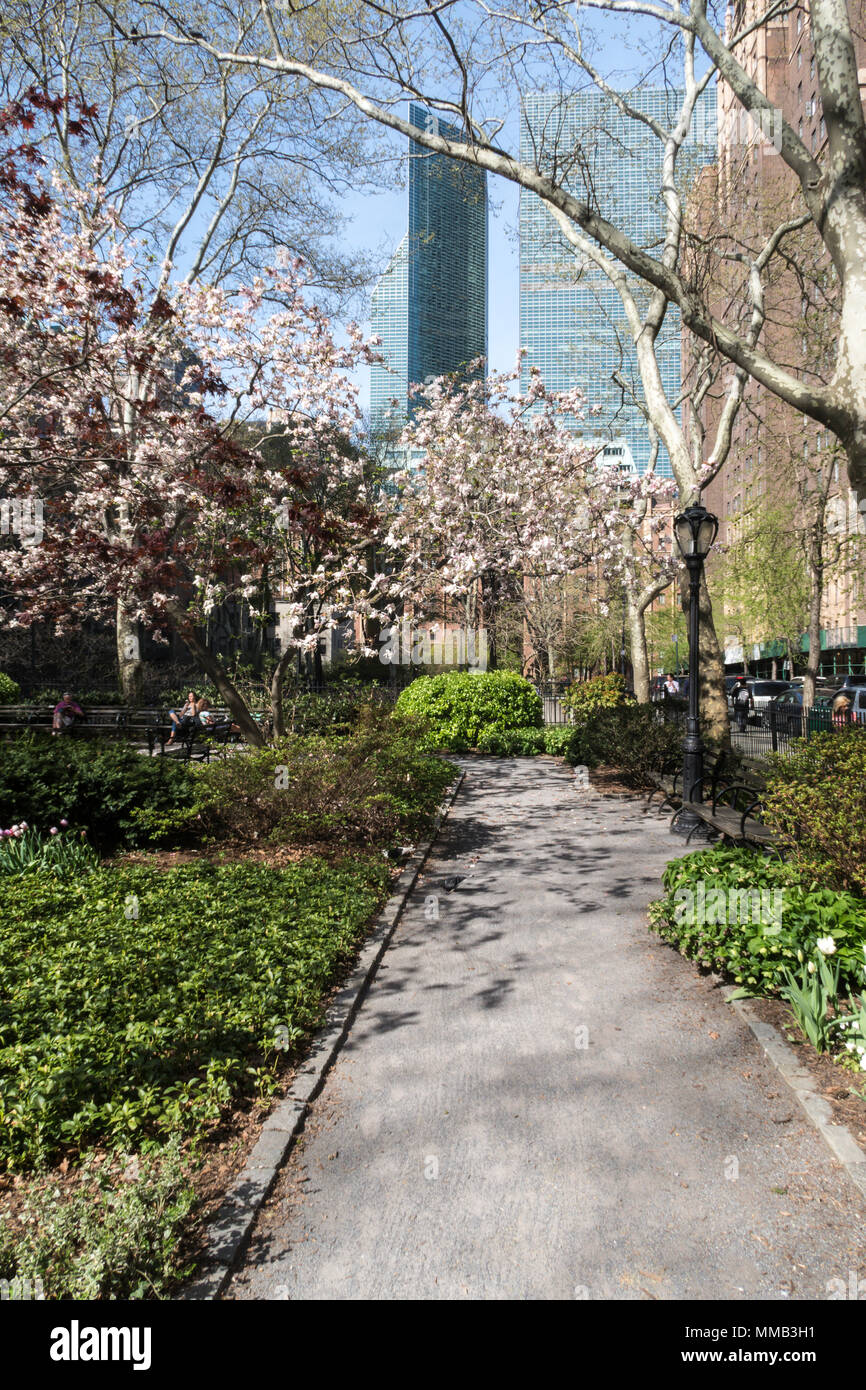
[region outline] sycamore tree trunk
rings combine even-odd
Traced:
[[[707,588],[705,573],[702,574],[699,596],[699,632],[700,710],[701,730],[704,738],[723,745],[728,745],[730,741],[730,730],[724,676],[724,656],[714,627],[711,599]],[[683,611],[688,615],[688,581],[685,577]]]
[[[122,596],[118,596],[116,607],[116,644],[120,687],[126,704],[133,709],[141,705],[143,695],[143,664],[140,653],[140,642],[137,622],[131,615]]]
[[[169,615],[176,630],[195,658],[200,668],[213,682],[238,726],[246,742],[255,747],[264,747],[266,743],[264,732],[252,716],[244,700],[230,679],[221,663],[209,650],[199,636],[191,619],[176,604],[169,607]]]

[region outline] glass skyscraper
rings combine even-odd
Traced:
[[[371,367],[370,411],[373,428],[379,432],[402,423],[406,419],[408,387],[458,369],[487,352],[487,193],[485,172],[429,151],[413,140],[409,149],[408,230],[372,295],[371,330],[383,340],[380,350],[388,367]],[[436,129],[447,138],[462,140],[462,132],[414,103],[409,106],[409,122],[418,129]]]
[[[538,197],[522,188],[520,195],[520,344],[525,350],[524,379],[530,366],[537,366],[548,389],[558,390],[580,385],[586,393],[586,405],[600,410],[574,426],[589,440],[607,440],[606,459],[617,466],[645,471],[652,449],[645,419],[632,396],[643,397],[636,359],[620,296],[603,272],[565,240],[556,221]],[[521,125],[521,159],[547,173],[555,167],[571,192],[597,206],[601,215],[627,233],[641,247],[658,256],[663,245],[665,208],[659,196],[664,146],[642,121],[621,114],[609,98],[596,91],[565,97],[541,93],[524,97]],[[677,165],[683,193],[700,168],[715,162],[715,87],[702,94],[693,122],[693,134],[683,148]],[[681,391],[681,321],[678,309],[669,305],[656,347],[666,395],[674,403]],[[675,90],[642,89],[622,94],[634,109],[670,128],[680,108],[683,95]],[[646,305],[649,289],[629,275],[629,284],[640,306]],[[662,444],[656,469],[659,476],[671,476],[670,464]]]

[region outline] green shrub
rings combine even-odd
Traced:
[[[788,754],[771,756],[764,811],[768,820],[788,838],[788,856],[830,886],[849,890],[866,897],[866,734],[858,726],[848,730],[815,734],[807,741],[798,740]]]
[[[489,725],[482,729],[478,737],[477,748],[479,752],[503,756],[530,756],[546,753],[553,756],[563,756],[568,750],[574,737],[574,730],[568,727],[552,727],[505,730]]]
[[[382,858],[329,863],[313,858],[281,870],[248,863],[219,866],[203,863],[166,870],[151,867],[101,868],[77,881],[29,875],[4,880],[0,962],[0,1165],[21,1170],[49,1161],[65,1148],[137,1146],[152,1137],[195,1132],[215,1122],[235,1096],[270,1093],[280,1057],[321,1021],[324,996],[338,968],[350,959],[388,883],[388,869]]]
[[[544,750],[548,755],[565,757],[568,753],[572,743],[574,731],[567,726],[549,726],[544,729]]]
[[[91,707],[123,706],[126,702],[123,693],[119,691],[79,689],[72,682],[68,681],[61,685],[37,689],[30,694],[25,703],[29,706],[54,706],[60,699],[64,690],[71,689],[76,700],[86,712]]]
[[[283,701],[284,719],[287,730],[296,734],[345,735],[355,731],[364,711],[374,705],[369,685],[343,683],[334,683],[320,694],[298,693],[285,696]]]
[[[675,725],[660,723],[652,706],[630,704],[597,711],[574,728],[564,755],[570,764],[594,767],[601,763],[612,765],[623,772],[628,779],[638,785],[648,785],[647,776],[649,769],[676,763],[681,758],[682,730]]]
[[[541,699],[530,682],[513,672],[452,672],[419,677],[400,694],[396,708],[400,712],[417,716],[424,720],[436,745],[460,752],[475,747],[482,730],[494,728],[501,731],[541,727],[543,723],[543,707]]]
[[[94,845],[102,851],[151,844],[159,833],[146,817],[195,808],[195,779],[186,765],[165,759],[144,757],[126,744],[106,741],[87,742],[29,734],[0,744],[0,825],[7,826],[23,821],[44,832],[64,818],[76,829],[85,829]]]
[[[245,842],[371,844],[386,848],[416,839],[429,828],[446,788],[455,778],[453,767],[423,747],[424,740],[415,721],[370,710],[363,726],[354,735],[333,739],[295,736],[207,767],[199,775],[202,826],[208,833]]]
[[[128,1176],[129,1156],[121,1154],[85,1161],[81,1182],[68,1197],[57,1187],[38,1187],[25,1201],[22,1221],[13,1228],[7,1222],[0,1226],[0,1278],[41,1281],[44,1297],[51,1299],[141,1299],[165,1297],[177,1280],[192,1271],[180,1263],[180,1244],[183,1223],[195,1204],[195,1196],[184,1170],[177,1138],[161,1150],[133,1163],[139,1169],[134,1177]]]
[[[20,687],[11,677],[0,671],[0,705],[11,704],[16,704],[20,702]]]
[[[481,730],[477,742],[477,748],[479,752],[508,757],[519,756],[532,756],[545,751],[545,730],[541,728],[513,729],[503,730],[493,725],[489,725]]]
[[[729,974],[745,993],[759,995],[777,993],[786,982],[786,973],[814,956],[818,939],[832,937],[842,985],[852,991],[860,981],[866,937],[866,901],[819,886],[796,866],[746,848],[713,848],[699,851],[669,863],[662,878],[666,896],[650,906],[650,928],[704,967]]]
[[[564,703],[572,723],[579,726],[600,710],[617,708],[633,701],[626,693],[624,678],[618,673],[611,673],[571,685],[564,697]]]

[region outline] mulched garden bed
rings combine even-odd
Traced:
[[[799,1062],[815,1079],[818,1085],[818,1094],[830,1104],[833,1110],[834,1122],[846,1126],[856,1141],[866,1150],[866,1073],[833,1061],[829,1055],[818,1053],[804,1037],[794,1021],[789,1007],[780,1000],[772,998],[761,998],[750,1001],[760,1021],[772,1024],[792,1048]]]

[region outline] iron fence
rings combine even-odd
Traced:
[[[772,704],[762,711],[752,712],[742,728],[735,714],[730,717],[731,747],[742,755],[764,761],[770,753],[788,754],[792,751],[795,741],[810,738],[816,733],[842,730],[847,727],[857,726],[866,728],[866,712],[849,711],[845,717],[834,716],[828,707],[814,707],[806,713],[801,709],[778,709]],[[666,722],[674,722],[684,727],[686,720],[686,710],[671,704],[658,704],[659,716]]]
[[[544,724],[548,726],[563,726],[569,723],[568,711],[563,698],[568,687],[564,683],[556,682],[536,684],[536,689],[542,700]]]

